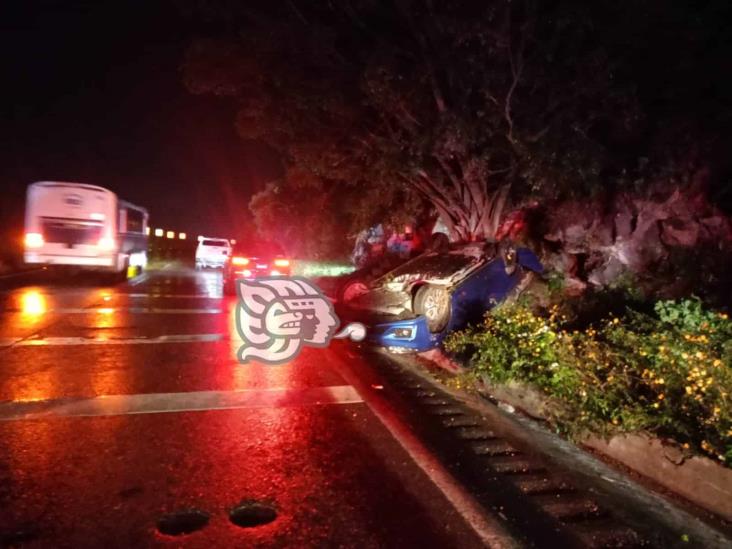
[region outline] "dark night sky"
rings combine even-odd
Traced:
[[[122,197],[150,209],[152,225],[195,233],[228,235],[236,232],[237,219],[249,217],[248,196],[267,178],[276,173],[275,160],[261,147],[244,143],[234,134],[234,104],[217,98],[193,96],[182,86],[179,68],[184,51],[192,35],[172,3],[124,1],[110,2],[4,0],[0,9],[0,68],[3,80],[0,93],[0,231],[20,232],[25,186],[32,181],[47,179],[89,182],[110,188]]]

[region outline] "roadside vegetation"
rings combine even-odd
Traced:
[[[447,349],[465,357],[471,364],[468,377],[496,383],[518,381],[536,388],[556,403],[549,419],[561,431],[574,438],[588,434],[607,436],[618,433],[646,431],[661,438],[674,440],[690,453],[696,451],[728,466],[732,466],[732,324],[727,314],[708,309],[696,298],[674,301],[658,301],[650,314],[628,309],[624,314],[582,327],[571,326],[574,319],[562,314],[557,304],[539,314],[526,303],[504,304],[485,316],[483,324],[452,335],[447,342]]]

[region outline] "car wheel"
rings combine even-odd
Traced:
[[[338,301],[342,303],[349,303],[359,296],[368,292],[368,287],[362,279],[358,278],[350,278],[343,283],[338,290],[337,295]]]
[[[425,285],[419,288],[414,298],[413,310],[416,314],[425,316],[429,330],[433,333],[441,332],[448,324],[451,316],[450,295],[446,289],[436,286]]]

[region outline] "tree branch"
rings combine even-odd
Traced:
[[[521,27],[519,46],[515,60],[512,46],[511,27],[510,23],[511,21],[510,10],[508,16],[508,33],[507,48],[512,80],[504,102],[504,116],[508,125],[508,132],[507,137],[509,142],[513,145],[517,144],[514,134],[514,123],[511,104],[515,90],[521,78],[524,66],[524,52],[526,36],[525,33],[525,26]]]

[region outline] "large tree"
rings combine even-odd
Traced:
[[[452,0],[345,0],[341,2],[256,2],[206,5],[201,12],[215,31],[190,47],[184,65],[185,79],[191,91],[235,96],[240,104],[237,126],[243,136],[264,141],[279,150],[288,171],[278,198],[307,209],[306,189],[326,189],[343,199],[330,201],[344,219],[365,223],[417,204],[420,197],[433,206],[457,239],[493,238],[507,203],[538,194],[552,197],[631,185],[661,176],[670,177],[694,155],[704,161],[728,147],[729,85],[714,76],[730,48],[724,32],[730,9],[718,0],[710,0],[702,7],[680,2],[670,6],[659,0],[641,0],[634,10],[611,2],[507,0],[486,1]],[[720,162],[716,181],[727,181],[728,163]]]
[[[279,3],[248,3],[246,7],[220,7],[206,13],[217,27],[216,38],[200,38],[188,51],[184,65],[185,81],[192,92],[234,96],[241,102],[236,126],[243,137],[261,140],[280,151],[288,171],[281,199],[306,210],[313,193],[336,187],[345,199],[331,203],[360,223],[402,212],[405,204],[414,206],[421,198],[433,206],[456,239],[494,238],[509,198],[555,187],[570,189],[594,184],[608,162],[607,138],[634,131],[635,105],[629,90],[612,81],[612,64],[595,37],[590,15],[579,3],[535,3],[529,0],[486,2],[411,0],[312,3],[291,1]]]

